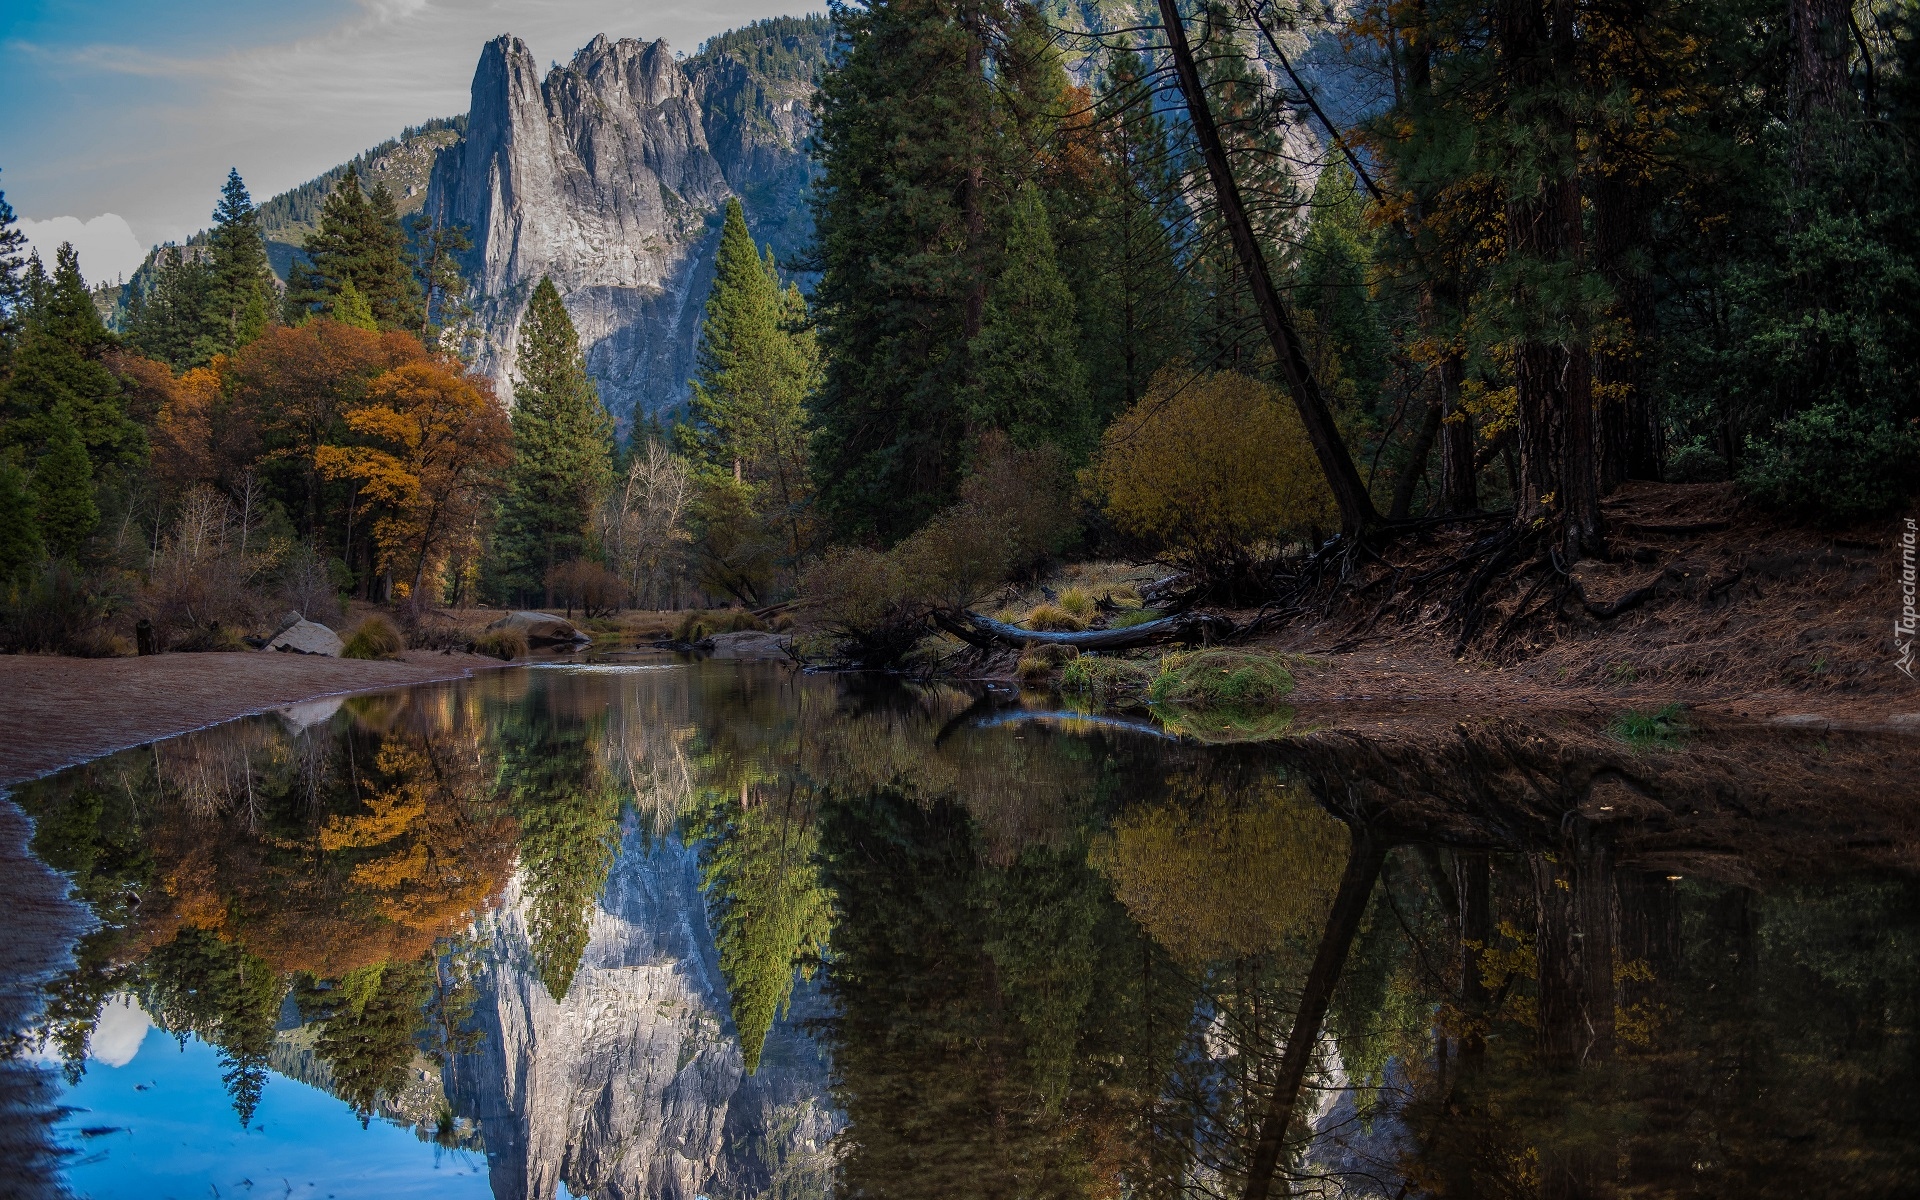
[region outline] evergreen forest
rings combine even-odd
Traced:
[[[790,72],[793,37],[828,36],[831,62],[815,81],[811,250],[784,263],[756,239],[737,200],[708,215],[716,271],[685,408],[615,416],[600,402],[563,294],[548,280],[528,295],[510,387],[474,372],[475,309],[462,268],[470,232],[400,210],[378,149],[264,210],[230,172],[202,237],[161,250],[105,320],[70,251],[31,256],[0,196],[0,562],[9,648],[122,654],[143,622],[161,649],[233,648],[286,608],[336,621],[347,601],[390,607],[411,634],[426,609],[533,604],[587,610],[805,606],[842,662],[896,665],[995,588],[1067,560],[1159,561],[1182,573],[1192,599],[1251,605],[1299,588],[1333,548],[1350,557],[1439,526],[1488,534],[1467,565],[1554,574],[1563,597],[1577,565],[1620,557],[1601,506],[1639,483],[1724,484],[1778,520],[1834,530],[1896,513],[1920,478],[1915,379],[1917,10],[1905,0],[1744,0],[1723,4],[1436,0],[1327,12],[1265,0],[1145,6],[871,0],[727,34],[707,47]],[[396,148],[460,133],[450,120],[413,128]],[[298,234],[300,251],[276,274],[270,242]]]

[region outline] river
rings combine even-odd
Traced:
[[[10,1052],[53,1080],[54,1183],[95,1199],[177,1196],[598,1198],[1228,1196],[1489,1197],[1893,1196],[1920,1192],[1920,875],[1910,739],[1688,727],[1636,740],[1587,713],[1476,723],[1450,713],[1380,722],[1309,714],[1088,713],[1017,692],[639,655],[634,661],[546,666],[297,707],[125,752],[15,789],[41,860],[64,872],[95,919]]]

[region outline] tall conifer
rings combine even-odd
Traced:
[[[6,201],[4,191],[0,191],[0,379],[4,378],[14,346],[23,330],[26,305],[26,237],[17,226],[15,212]]]
[[[511,419],[515,440],[515,458],[510,469],[495,546],[499,587],[513,597],[523,597],[544,588],[547,569],[588,551],[588,529],[595,510],[611,484],[613,425],[587,372],[574,326],[552,281],[544,276],[533,294],[521,327]]]
[[[237,169],[231,169],[213,214],[215,225],[209,236],[209,287],[204,351],[208,359],[214,353],[233,353],[259,336],[267,325],[275,292],[265,242],[259,227],[258,214]]]
[[[729,200],[725,213],[715,281],[706,309],[690,406],[693,423],[682,428],[682,448],[711,486],[736,481],[746,491],[746,504],[776,528],[789,556],[799,555],[806,541],[802,511],[809,502],[807,399],[818,378],[818,352],[811,331],[804,328],[805,302],[792,286],[783,291],[770,247],[764,257],[756,250],[738,200]]]
[[[0,459],[0,586],[14,578],[21,569],[40,560],[45,554],[45,546],[39,530],[37,511],[28,474],[10,462]]]
[[[351,165],[323,206],[320,227],[303,245],[312,265],[290,273],[286,304],[290,321],[316,311],[331,312],[344,286],[350,281],[369,306],[380,329],[419,332],[419,294],[406,260],[405,239],[392,196],[382,182],[370,194],[362,191],[357,168]]]
[[[33,453],[49,441],[61,419],[70,423],[95,466],[132,465],[145,458],[145,431],[129,417],[119,383],[100,359],[112,342],[78,268],[77,253],[65,243],[57,251],[55,272],[50,279],[37,270],[37,258],[29,269],[29,288],[33,301],[12,374],[0,396],[0,411],[6,418],[3,435],[7,444],[25,446]]]
[[[100,519],[94,498],[92,465],[80,435],[64,404],[55,408],[49,419],[46,446],[35,471],[33,489],[40,533],[47,547],[55,554],[70,555],[78,551]]]
[[[967,412],[975,428],[1004,430],[1016,446],[1027,448],[1050,442],[1072,453],[1084,453],[1093,435],[1084,367],[1078,356],[1074,298],[1059,270],[1046,210],[1037,187],[1028,185],[1016,199],[1008,226],[1004,266],[990,295],[983,330],[972,346],[974,385]]]

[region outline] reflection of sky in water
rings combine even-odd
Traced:
[[[76,1195],[102,1200],[249,1195],[312,1197],[489,1197],[484,1157],[423,1144],[411,1131],[376,1119],[364,1130],[347,1106],[318,1089],[271,1074],[250,1128],[240,1130],[214,1048],[191,1036],[183,1048],[172,1036],[150,1027],[138,1007],[117,997],[108,1010],[114,1023],[95,1032],[86,1077],[61,1098],[70,1111],[58,1126],[59,1140],[73,1151],[65,1179]]]

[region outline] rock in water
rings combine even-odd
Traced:
[[[510,629],[519,630],[530,644],[544,644],[548,645],[585,643],[591,639],[565,619],[544,613],[528,611],[514,611],[485,626],[488,631]]]
[[[426,202],[428,216],[468,227],[474,245],[465,264],[485,328],[478,364],[509,398],[520,323],[533,289],[544,275],[553,278],[576,325],[603,402],[623,422],[684,400],[717,246],[720,210],[728,196],[741,195],[751,229],[785,257],[801,249],[812,233],[806,198],[812,170],[806,153],[813,63],[825,61],[827,26],[818,20],[777,22],[724,35],[697,56],[678,62],[667,43],[598,38],[541,78],[533,53],[517,37],[501,36],[484,47],[474,78],[466,138],[437,159]],[[755,46],[769,39],[781,68],[765,68]]]
[[[302,619],[284,628],[265,644],[264,650],[291,652],[339,657],[344,649],[343,642],[335,631],[322,624]]]

